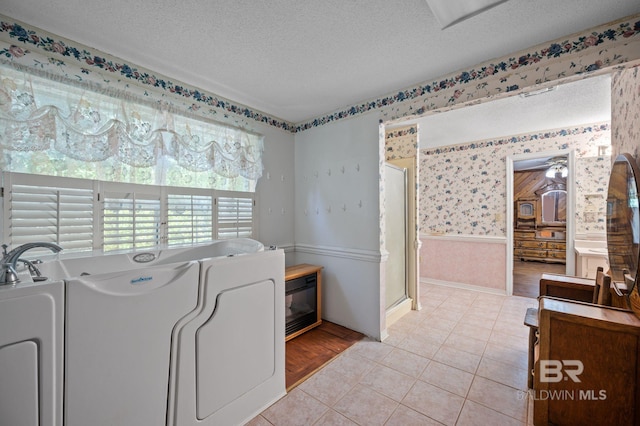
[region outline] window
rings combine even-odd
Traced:
[[[168,221],[167,221],[169,245],[174,245],[195,244],[210,241],[213,234],[214,225],[213,220],[213,203],[214,197],[210,195],[174,194],[168,194]]]
[[[0,225],[2,241],[12,247],[29,242],[45,241],[60,244],[66,252],[99,250],[104,252],[203,243],[216,239],[255,235],[254,212],[256,183],[262,174],[263,136],[247,129],[213,120],[210,115],[180,101],[165,99],[165,92],[154,92],[152,83],[142,92],[133,91],[129,84],[92,84],[90,79],[63,76],[40,69],[14,67],[9,64],[0,64],[0,128],[2,132],[0,147],[0,168],[3,172],[2,216]]]
[[[161,244],[160,218],[161,204],[160,194],[156,191],[147,193],[135,191],[129,192],[115,192],[105,191],[103,198],[103,248],[105,252],[117,250],[123,250],[145,248],[152,248]]]
[[[44,241],[58,243],[68,252],[99,250],[106,252],[206,243],[216,239],[243,237],[254,237],[256,232],[254,219],[255,197],[253,193],[106,182],[82,179],[63,178],[4,172],[3,177],[4,194],[3,223],[4,241],[12,248],[28,242]]]
[[[252,235],[253,231],[253,215],[254,201],[252,197],[240,196],[228,197],[222,196],[217,198],[217,238],[222,239],[231,238],[248,237]]]
[[[61,178],[46,178],[5,173],[5,187],[10,189],[10,203],[5,202],[4,216],[5,220],[5,236],[10,236],[9,243],[13,247],[27,243],[40,241],[56,243],[75,251],[93,250],[94,242],[94,189],[91,182]]]
[[[0,127],[3,131],[0,146],[0,167],[5,171],[126,183],[254,192],[257,181],[262,173],[263,136],[250,131],[200,117],[189,110],[179,111],[162,103],[152,103],[146,96],[138,98],[130,93],[107,90],[99,90],[82,82],[31,74],[0,63]]]

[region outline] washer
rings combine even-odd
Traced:
[[[176,324],[196,308],[198,300],[199,264],[196,260],[138,269],[78,277],[67,280],[65,367],[65,422],[66,426],[134,425],[157,426],[166,425],[167,399],[173,330]]]

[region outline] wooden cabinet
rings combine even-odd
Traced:
[[[532,230],[514,230],[514,258],[522,260],[535,260],[539,261],[565,263],[566,261],[566,244],[565,240],[549,239],[542,237],[540,231]]]
[[[321,316],[322,306],[321,296],[322,276],[321,271],[324,267],[320,266],[307,264],[300,264],[285,268],[285,333],[286,335],[285,342],[315,327],[319,326],[322,322]]]
[[[538,322],[539,340],[535,351],[537,360],[534,369],[534,425],[576,425],[581,424],[640,425],[640,324],[640,319],[633,312],[589,304],[542,297],[540,301]]]

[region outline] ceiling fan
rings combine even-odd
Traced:
[[[549,167],[545,175],[548,178],[555,178],[559,174],[564,178],[566,178],[568,174],[567,161],[567,157],[552,157],[544,163]]]

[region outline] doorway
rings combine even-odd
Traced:
[[[573,150],[565,150],[515,155],[507,157],[507,293],[527,297],[537,297],[540,273],[555,273],[573,275],[575,271],[574,242],[575,234],[575,154]],[[560,173],[553,177],[545,176],[545,171],[558,161],[568,169],[564,179]],[[558,211],[542,205],[550,193],[554,196],[555,206],[559,206],[557,195],[561,190],[565,194]],[[551,214],[546,218],[544,211]],[[521,172],[516,180],[517,171]]]

